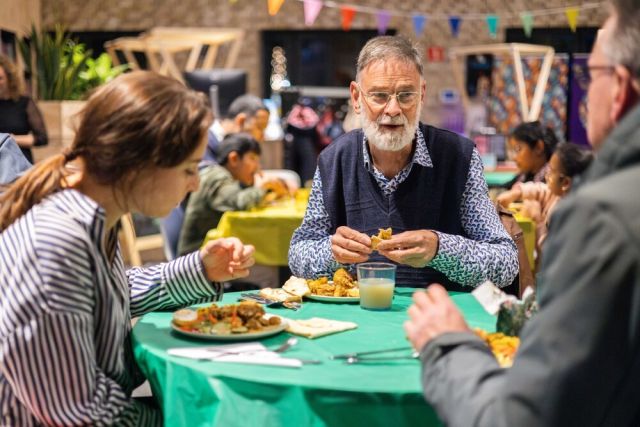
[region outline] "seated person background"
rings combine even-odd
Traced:
[[[32,166],[22,153],[19,147],[13,138],[8,134],[4,133],[0,133],[0,195],[6,187],[21,176],[23,172],[30,168]]]
[[[424,286],[432,282],[445,282],[450,290],[466,290],[489,279],[501,287],[511,284],[518,271],[517,251],[514,243],[504,228],[489,197],[480,157],[472,142],[456,134],[418,123],[426,90],[419,51],[402,37],[381,36],[370,40],[361,51],[358,59],[356,81],[350,84],[351,98],[356,114],[360,116],[362,127],[338,138],[321,153],[303,223],[294,233],[289,252],[289,265],[294,275],[307,278],[331,274],[342,264],[353,264],[368,261],[392,261],[398,264],[397,281],[399,286]],[[392,227],[394,235],[379,244],[377,253],[372,251],[370,236],[378,233],[378,229]]]
[[[531,219],[536,223],[536,266],[538,265],[541,255],[542,245],[547,235],[547,228],[553,209],[558,201],[570,191],[575,177],[583,172],[592,162],[594,156],[591,152],[571,143],[561,143],[557,147],[548,164],[546,178],[546,183],[538,182],[532,182],[516,183],[511,190],[501,193],[497,198],[497,202],[507,209],[512,202],[522,200],[523,204],[520,214]]]
[[[245,132],[251,135],[254,139],[260,143],[264,142],[264,132],[268,124],[269,118],[269,110],[260,98],[249,94],[245,94],[235,99],[231,104],[228,112],[226,116],[222,118],[220,122],[215,122],[210,128],[208,134],[208,143],[203,160],[218,163],[217,151],[221,139],[228,134],[241,132]]]
[[[190,194],[187,204],[178,247],[178,254],[188,253],[200,247],[208,231],[216,227],[224,211],[245,210],[258,205],[265,195],[265,190],[253,186],[255,173],[259,171],[259,163],[261,150],[258,142],[247,134],[237,133],[226,136],[219,147],[217,155],[221,165],[209,165],[200,171],[200,185],[197,191]]]
[[[33,163],[32,147],[46,145],[48,141],[47,133],[42,115],[33,99],[23,94],[23,81],[14,63],[7,56],[0,53],[0,132],[11,134],[28,162]]]
[[[509,139],[510,148],[515,154],[515,161],[519,170],[519,175],[515,178],[514,183],[531,181],[536,182],[545,182],[545,176],[548,162],[552,155],[558,142],[557,138],[552,129],[544,126],[538,121],[526,122],[519,125],[512,131],[510,141]]]

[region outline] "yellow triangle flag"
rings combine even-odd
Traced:
[[[576,32],[578,17],[579,13],[579,9],[580,8],[576,7],[565,8],[565,13],[570,27],[573,32]]]
[[[277,14],[281,7],[284,2],[284,0],[268,0],[268,11],[269,15],[274,16]]]

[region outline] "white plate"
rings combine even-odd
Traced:
[[[196,332],[182,330],[171,321],[171,328],[178,333],[187,336],[200,339],[223,341],[238,341],[258,339],[275,335],[286,329],[287,325],[287,321],[281,318],[281,323],[278,325],[264,327],[262,330],[254,332],[225,334],[216,334]]]
[[[307,298],[313,300],[325,302],[340,303],[346,303],[359,302],[360,297],[343,297],[327,296],[312,294],[304,296]]]

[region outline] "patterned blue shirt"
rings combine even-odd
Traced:
[[[488,196],[488,189],[483,173],[483,166],[478,152],[474,148],[471,160],[465,189],[461,200],[460,215],[463,227],[468,237],[453,235],[435,231],[439,238],[439,246],[437,254],[428,265],[432,268],[445,274],[448,279],[461,284],[475,287],[488,279],[500,286],[507,286],[512,282],[518,271],[517,247],[502,225],[495,208]],[[302,225],[294,232],[289,251],[289,265],[294,275],[308,278],[331,274],[341,265],[335,261],[331,249],[331,221],[325,208],[322,193],[322,180],[318,169],[316,169],[308,205]],[[385,195],[391,195],[408,176],[414,163],[427,167],[434,167],[422,133],[418,127],[416,135],[416,146],[413,157],[406,167],[391,179],[386,178],[372,163],[369,156],[366,137],[363,138],[362,145],[365,166],[372,175]]]

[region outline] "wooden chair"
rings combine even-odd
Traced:
[[[141,253],[150,250],[165,249],[165,243],[162,234],[156,234],[147,236],[137,237],[135,231],[133,219],[131,214],[126,214],[121,219],[121,226],[119,234],[119,238],[122,252],[126,262],[133,267],[141,266],[143,265]]]

